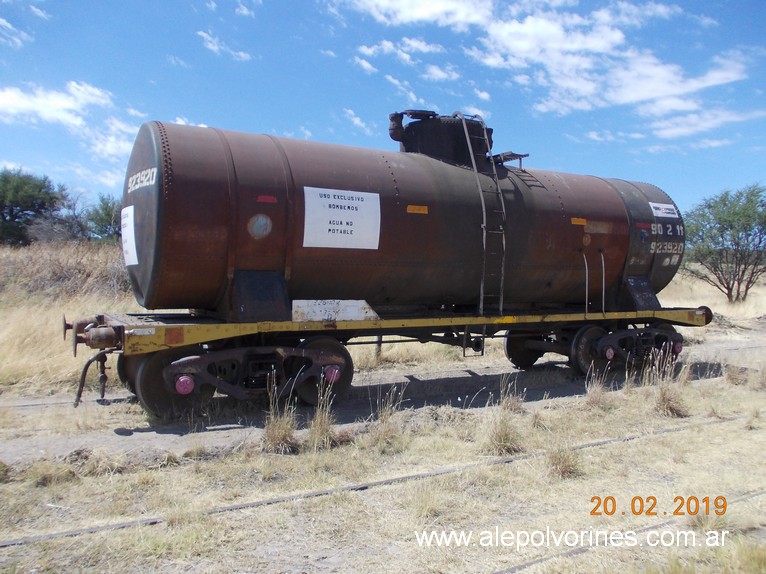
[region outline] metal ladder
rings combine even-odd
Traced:
[[[469,131],[466,116],[458,111],[453,116],[461,120],[469,151],[477,188],[481,199],[482,217],[483,257],[479,304],[479,315],[484,315],[486,307],[497,307],[499,315],[503,315],[503,300],[505,273],[506,247],[506,211],[504,197],[499,185],[495,162],[492,158],[488,133],[483,119],[477,115],[470,116],[468,119],[479,122],[482,128],[481,136],[472,136]],[[483,143],[487,154],[487,160],[492,167],[490,174],[494,188],[484,190],[479,175],[474,150],[473,139]]]

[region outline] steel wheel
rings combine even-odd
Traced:
[[[657,346],[659,351],[670,351],[675,357],[677,355],[675,347],[672,343],[671,337],[677,334],[677,331],[673,325],[668,323],[659,323],[651,326],[654,328],[664,333],[667,333],[667,338]]]
[[[306,339],[297,348],[331,353],[341,357],[341,364],[329,364],[322,370],[315,368],[310,358],[292,358],[286,372],[289,379],[286,389],[293,392],[303,401],[310,405],[316,405],[319,401],[320,378],[325,377],[326,383],[330,385],[329,397],[332,402],[340,401],[348,394],[353,378],[353,361],[346,347],[338,341],[330,337],[319,336]]]
[[[588,375],[589,372],[594,373],[604,373],[608,363],[607,360],[597,355],[595,348],[595,343],[602,337],[607,335],[607,331],[600,327],[595,325],[586,325],[578,330],[573,340],[572,344],[570,357],[573,368],[582,375]]]
[[[136,383],[138,368],[146,357],[142,355],[137,355],[127,356],[120,354],[117,358],[116,369],[119,379],[128,390],[134,394],[136,394]]]
[[[682,344],[676,345],[673,340],[677,336],[677,331],[674,326],[668,323],[660,323],[652,325],[652,328],[661,332],[663,334],[658,336],[655,342],[655,347],[644,363],[643,367],[652,369],[663,378],[673,373],[675,364],[682,348]]]
[[[504,347],[506,357],[508,358],[515,367],[521,370],[525,370],[531,368],[539,358],[543,357],[544,351],[525,348],[525,342],[533,338],[516,337],[512,336],[508,333],[505,338]],[[533,339],[538,340],[538,337]]]
[[[141,405],[149,413],[163,420],[193,414],[208,402],[215,392],[214,388],[210,386],[204,386],[197,392],[187,395],[180,395],[167,385],[162,376],[163,369],[175,361],[187,356],[194,354],[194,349],[180,348],[153,353],[145,356],[138,367],[135,383],[136,394]]]

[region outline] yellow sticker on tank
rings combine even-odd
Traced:
[[[411,204],[407,206],[407,213],[420,214],[429,214],[428,206],[422,205],[413,205]]]
[[[571,220],[571,224],[573,225],[577,225],[584,226],[588,223],[586,218],[576,217],[572,217]]]

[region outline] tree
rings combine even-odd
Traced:
[[[29,228],[36,220],[53,215],[59,207],[66,194],[66,188],[62,185],[54,186],[47,176],[38,177],[21,171],[4,168],[0,173],[0,243],[12,245],[26,245],[30,243]]]
[[[90,238],[88,222],[86,218],[86,209],[81,205],[81,195],[74,196],[65,191],[61,195],[56,211],[38,217],[29,225],[28,236],[32,241],[49,242],[57,241],[86,240]]]
[[[727,190],[712,198],[707,199],[685,214],[687,249],[684,265],[686,272],[706,282],[725,294],[730,303],[744,302],[750,290],[766,271],[766,187],[759,184],[754,184],[736,191]]]
[[[85,213],[90,235],[97,238],[104,239],[118,239],[121,235],[121,202],[110,195],[99,194],[98,203],[94,206],[87,209]]]

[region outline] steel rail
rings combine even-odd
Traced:
[[[459,473],[475,469],[510,464],[521,461],[544,457],[547,451],[536,451],[507,457],[502,457],[460,465],[452,465],[425,472],[409,474],[390,478],[287,495],[237,504],[216,507],[198,512],[197,516],[208,516],[241,510],[260,508],[304,500],[326,497],[341,493],[367,491],[372,489]],[[151,526],[167,522],[164,516],[149,517],[95,526],[10,539],[0,541],[0,548],[24,545],[40,542],[143,526]],[[647,433],[632,434],[589,442],[574,446],[571,450],[582,450],[643,439],[649,439],[698,427],[732,422],[745,419],[745,415],[735,417],[729,417],[654,430]],[[535,565],[531,563],[527,567]]]

